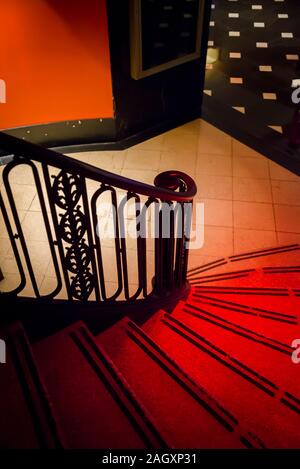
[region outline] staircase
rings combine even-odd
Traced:
[[[299,370],[292,360],[292,341],[300,337],[300,245],[287,246],[225,258],[189,271],[188,276],[191,288],[184,301],[179,301],[173,311],[158,310],[145,321],[132,320],[130,314],[98,334],[93,334],[83,321],[79,321],[39,341],[30,343],[21,322],[0,331],[7,344],[7,365],[1,365],[1,371],[5,376],[0,389],[1,435],[1,447],[30,448],[48,447],[85,448],[299,448],[300,385]]]

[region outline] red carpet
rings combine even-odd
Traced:
[[[292,342],[300,337],[300,245],[235,256],[194,269],[188,274],[192,289],[184,302],[180,302],[172,312],[157,311],[146,323],[138,325],[128,318],[124,318],[95,338],[83,323],[79,322],[35,344],[29,344],[21,324],[2,332],[7,339],[8,361],[0,393],[1,411],[1,447],[32,448],[40,447],[101,448],[300,448],[299,418],[300,414],[300,389],[299,368],[292,361]]]

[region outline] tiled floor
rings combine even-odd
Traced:
[[[293,0],[262,0],[256,4],[249,0],[213,0],[212,5],[208,45],[208,58],[206,66],[202,115],[204,119],[250,146],[254,146],[257,151],[284,165],[287,163],[299,176],[300,146],[299,105],[297,99],[299,93],[300,51],[300,31],[297,13],[298,4]],[[257,194],[257,202],[265,201],[266,194]],[[258,171],[264,172],[264,167],[257,168]]]
[[[295,108],[291,98],[292,92],[297,86],[299,75],[299,58],[300,32],[297,14],[298,4],[293,0],[261,0],[257,5],[250,1],[232,0],[213,0],[208,44],[212,49],[208,56],[212,58],[207,65],[205,84],[205,93],[218,103],[225,105],[220,119],[226,120],[228,109],[232,108],[242,113],[241,126],[249,133],[250,124],[255,122],[261,129],[259,135],[260,141],[264,146],[281,141],[283,146],[287,146],[287,136],[281,135],[286,130],[286,126],[292,122]],[[295,143],[295,135],[292,142]]]
[[[185,125],[135,146],[125,151],[101,152],[93,152],[69,155],[73,157],[118,174],[152,184],[155,176],[160,172],[169,169],[177,169],[186,172],[196,180],[198,191],[195,202],[203,202],[205,211],[204,228],[204,247],[192,251],[190,257],[190,268],[224,256],[256,249],[291,243],[300,242],[300,178],[230,137],[202,120],[196,120]],[[12,175],[11,180],[23,227],[37,274],[38,283],[44,294],[51,291],[55,283],[55,278],[41,213],[30,169],[18,167]],[[7,290],[18,283],[18,273],[6,231],[0,217],[0,265],[6,278],[0,285],[0,289]],[[114,249],[108,243],[106,247],[106,272],[112,291],[115,287],[115,273],[111,257]],[[135,259],[133,246],[131,246],[130,263],[134,272]],[[91,184],[90,195],[96,187]],[[30,289],[26,289],[23,293],[30,294]],[[150,256],[152,268],[154,259]],[[131,281],[133,289],[136,281]]]

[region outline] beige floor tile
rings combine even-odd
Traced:
[[[116,282],[107,281],[105,282],[106,296],[109,298],[113,296],[116,292],[118,289],[118,283]],[[117,301],[121,301],[125,300],[125,298],[124,289],[123,289],[117,298]],[[130,294],[131,294],[137,289],[137,285],[131,285],[130,288]]]
[[[137,250],[135,249],[131,249],[127,248],[127,261],[128,275],[128,279],[129,283],[133,285],[137,285],[139,281],[138,276],[138,263]],[[154,272],[154,258],[153,254],[148,256],[147,263],[147,270],[146,268],[147,273]]]
[[[108,298],[112,297],[116,292],[118,289],[118,284],[119,283],[115,282],[106,281],[105,283],[105,287],[106,295]],[[120,299],[124,299],[124,295],[122,295],[122,298],[117,298]]]
[[[0,261],[5,258],[5,257],[8,252],[8,251],[11,247],[11,243],[9,239],[10,238],[0,238]],[[1,263],[0,266],[1,268]]]
[[[245,202],[233,201],[233,220],[235,228],[239,228],[260,230],[271,231],[275,231],[274,219],[273,206],[270,204],[249,202]]]
[[[40,277],[44,275],[47,269],[47,267],[51,258],[51,254],[49,246],[47,242],[34,241],[34,242],[29,241],[26,244],[31,263],[35,277]],[[12,248],[10,248],[7,253],[3,265],[3,271],[10,273],[19,273],[18,267],[16,263],[14,254]],[[26,263],[22,248],[19,243],[18,245],[19,251],[23,266],[25,271]]]
[[[0,210],[0,238],[8,239],[9,237],[4,220],[2,216],[2,212]],[[6,207],[10,220],[11,226],[13,230],[14,234],[15,232],[15,226],[11,212],[9,209],[8,205],[6,205]],[[28,212],[23,210],[18,210],[18,214],[20,222],[22,223],[25,217]]]
[[[101,188],[101,183],[100,183],[97,181],[89,179],[87,179],[86,182],[86,186],[89,199],[90,200],[96,191]],[[121,169],[120,171],[122,171]]]
[[[262,155],[251,148],[247,146],[235,139],[233,139],[233,144],[232,142],[233,148],[233,156],[242,157],[265,158]]]
[[[137,169],[123,169],[121,173],[121,175],[127,178],[130,178],[134,180],[143,182],[147,184],[154,185],[154,180],[159,171],[145,170]]]
[[[28,210],[31,211],[41,212],[41,206],[39,198],[40,197],[36,194],[33,199],[31,204]],[[48,214],[50,214],[50,207],[48,202],[48,198],[45,192],[44,195],[44,200]]]
[[[2,261],[1,264],[1,268],[4,275],[5,276],[8,274],[18,274],[19,272],[18,267],[14,256],[9,258],[5,257]]]
[[[11,184],[11,188],[15,204],[17,209],[20,210],[28,210],[37,192],[34,186],[32,185],[19,184],[13,183],[15,184]]]
[[[27,211],[22,223],[22,227],[24,235],[26,239],[26,242],[41,241],[47,242],[47,235],[43,216],[41,212],[31,212]]]
[[[56,278],[56,275],[54,265],[52,260],[50,257],[50,259],[44,273],[45,277]],[[61,278],[63,278],[63,274],[60,261],[59,255],[57,255],[57,259],[59,263],[60,266],[60,270]]]
[[[200,201],[204,203],[204,224],[212,226],[221,226],[230,227],[234,224],[232,218],[233,208],[232,201],[211,199],[203,199]]]
[[[258,230],[238,229],[234,229],[234,253],[237,254],[253,250],[261,249],[269,247],[273,247],[277,245],[276,231],[262,231]]]
[[[215,127],[206,122],[202,120],[201,121],[199,132],[198,154],[209,154],[220,155],[231,156],[232,144],[232,138]]]
[[[173,131],[167,132],[164,136],[162,147],[162,151],[188,152],[196,152],[198,143],[198,135],[190,132],[186,132],[179,129],[174,129]]]
[[[228,256],[233,254],[233,229],[225,227],[217,227],[205,226],[204,233],[204,243],[202,248],[198,249],[194,249],[190,250],[190,256],[199,255],[211,256],[218,257]]]
[[[137,150],[133,147],[133,148],[128,150],[124,163],[124,169],[147,170],[157,170],[159,166],[160,160],[160,151],[152,150],[143,150],[141,149]]]
[[[300,233],[300,206],[274,205],[275,216],[276,226],[277,231],[281,232]]]
[[[10,292],[12,291],[19,286],[20,282],[20,275],[18,274],[5,274],[4,278],[5,279],[0,282],[0,291],[5,292]],[[19,296],[31,297],[35,297],[35,293],[34,292],[30,281],[27,281],[27,282],[24,288],[18,295]],[[37,277],[36,280],[39,289],[41,285],[43,280],[43,277]]]
[[[115,282],[117,281],[117,265],[115,249],[112,247],[107,247],[103,250],[102,254],[102,258],[103,266],[105,274],[105,279],[106,281]]]
[[[283,181],[275,180],[277,181],[272,180],[272,184],[273,198],[275,204],[290,205],[300,205],[300,177],[299,182],[293,181]]]
[[[4,274],[4,278],[0,283],[0,292],[10,292],[17,288],[19,286],[20,282],[20,276],[17,274],[12,274],[6,273]]]
[[[300,233],[293,233],[281,232],[277,232],[278,244],[283,245],[296,244],[300,244]]]
[[[82,161],[89,164],[101,169],[112,170],[114,169],[113,156],[112,152],[101,151],[99,151],[94,152],[86,152]]]
[[[35,185],[34,182],[33,173],[31,167],[26,164],[20,164],[12,169],[9,174],[9,180],[11,184],[20,184],[31,185]]]
[[[213,262],[221,258],[216,256],[195,255],[192,252],[190,256],[189,254],[188,267],[188,269],[192,269],[198,267],[199,267],[208,263]]]
[[[232,196],[233,192],[232,187],[233,182],[232,177],[228,176],[223,176],[205,175],[197,174],[195,180],[197,187],[197,192],[196,199],[207,198],[228,200],[232,200]]]
[[[269,179],[240,178],[233,178],[233,199],[238,201],[261,202],[272,203],[272,194],[271,187]]]
[[[117,169],[121,169],[123,167],[124,161],[127,151],[96,151],[77,153],[71,153],[66,155],[78,160],[92,165],[98,168],[107,170],[112,171]]]
[[[127,150],[120,150],[116,151],[108,152],[113,154],[113,162],[114,168],[115,170],[119,170],[123,168],[124,162],[124,160],[126,156]]]
[[[270,178],[276,180],[295,181],[299,181],[300,177],[296,175],[290,171],[284,168],[276,163],[269,161],[270,173]]]
[[[256,178],[269,179],[269,172],[268,163],[267,159],[261,159],[249,157],[233,157],[233,177]]]
[[[159,151],[162,149],[163,139],[163,134],[149,139],[145,141],[133,146],[132,149],[139,150],[150,150]]]
[[[230,177],[232,176],[232,158],[218,155],[208,154],[200,154],[197,159],[196,174],[203,175],[223,176]]]
[[[196,161],[197,159],[196,152],[180,152],[180,153],[173,151],[164,151],[161,153],[161,157],[159,165],[159,171],[161,172],[171,170],[178,170],[186,173],[189,175],[193,176],[195,172],[196,166]]]
[[[57,282],[56,278],[52,277],[47,277],[45,276],[42,281],[40,287],[40,294],[44,296],[51,294],[55,290],[57,286]],[[67,293],[64,285],[63,285],[61,290],[55,297],[55,299],[63,299],[63,300],[67,299]]]
[[[0,188],[2,187],[3,183],[3,173],[5,166],[0,164]]]
[[[35,294],[31,283],[30,280],[27,280],[25,287],[19,294],[19,296],[26,297],[35,297]],[[40,291],[44,276],[36,276],[36,283],[40,293]]]
[[[201,119],[196,119],[192,121],[185,124],[181,126],[181,129],[185,132],[190,132],[198,134],[200,130],[202,124],[200,123],[202,122]]]

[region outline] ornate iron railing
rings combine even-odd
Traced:
[[[97,168],[77,160],[0,132],[0,149],[11,154],[11,160],[4,168],[2,175],[3,181],[0,197],[2,216],[19,274],[19,282],[13,289],[2,293],[5,297],[21,295],[25,296],[29,285],[33,293],[29,296],[51,299],[59,298],[63,291],[67,300],[110,302],[123,300],[127,302],[150,297],[162,297],[186,286],[189,229],[191,225],[191,209],[196,187],[191,177],[178,171],[169,171],[159,174],[155,179],[153,186],[129,179]],[[21,175],[29,171],[36,194],[36,198],[52,265],[52,284],[50,290],[45,293],[42,289],[31,254],[26,229],[33,212],[27,212],[25,225],[22,220],[11,180],[15,171]],[[132,262],[127,244],[133,240],[127,237],[126,228],[129,222],[136,233],[130,253],[136,258],[136,281],[130,280],[129,269]],[[106,245],[100,232],[104,218],[111,222],[113,234]],[[112,210],[108,218],[98,211],[99,201],[103,197]],[[154,229],[153,251],[147,247],[149,224]],[[115,280],[107,282],[107,272],[114,261],[116,268]],[[126,216],[125,209],[130,202],[134,210],[130,217]],[[149,268],[149,255],[153,256],[153,273]],[[103,259],[108,248],[108,268]],[[110,292],[106,286],[110,282]]]

